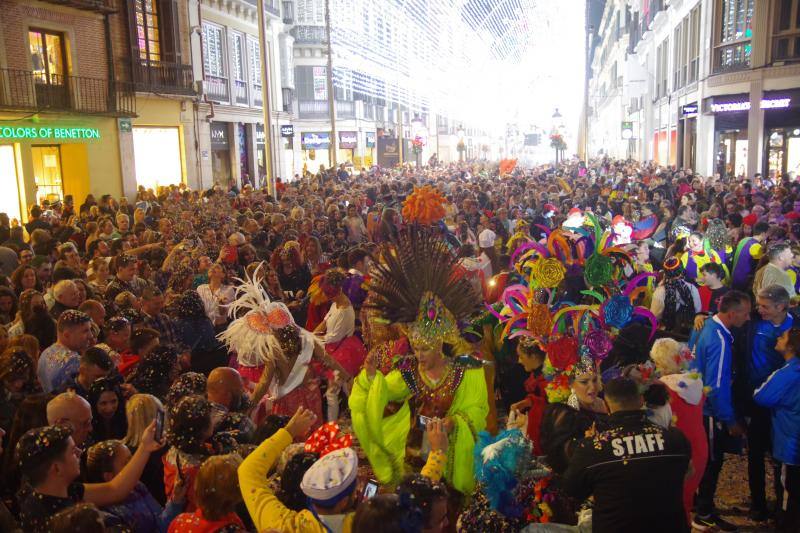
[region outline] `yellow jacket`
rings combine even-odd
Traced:
[[[293,440],[290,434],[285,429],[281,429],[265,441],[243,461],[238,470],[240,489],[249,513],[258,531],[273,530],[284,532],[311,533],[328,533],[326,529],[310,510],[295,511],[288,509],[268,488],[267,475],[284,450]],[[421,474],[438,481],[441,477],[446,461],[446,455],[439,451],[432,451]],[[343,533],[351,533],[354,513],[350,513],[345,516],[343,524]]]

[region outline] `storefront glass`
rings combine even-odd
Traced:
[[[223,186],[227,186],[232,183],[231,160],[228,126],[228,123],[212,123],[210,128],[212,156],[212,171],[214,182]]]
[[[16,161],[14,147],[13,145],[0,145],[0,182],[3,183],[3,193],[0,197],[0,212],[6,213],[11,221],[15,220],[22,222],[19,193],[19,181],[16,166]]]
[[[133,130],[134,152],[137,184],[156,191],[160,187],[182,183],[182,172],[179,127],[144,127],[134,126]]]

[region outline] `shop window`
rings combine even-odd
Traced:
[[[53,201],[63,199],[63,179],[60,146],[56,145],[50,146],[34,146],[31,148],[33,163],[34,179],[36,187],[36,200],[40,205],[42,200],[46,200]]]
[[[800,60],[800,0],[777,0],[776,5],[773,30],[772,51],[772,61]]]
[[[3,193],[0,197],[0,212],[7,214],[10,221],[16,220],[22,222],[20,203],[19,186],[19,181],[17,170],[15,152],[13,145],[0,145],[0,180],[3,184]]]
[[[157,0],[134,0],[134,11],[136,30],[136,44],[138,49],[139,59],[149,61],[161,61],[161,47],[159,35],[159,14],[157,4]]]
[[[755,0],[718,0],[717,7],[717,31],[714,54],[714,71],[719,72],[749,68],[751,64],[752,40],[752,25]]]
[[[137,184],[157,191],[159,187],[182,183],[182,170],[179,128],[175,127],[133,127],[134,155]]]

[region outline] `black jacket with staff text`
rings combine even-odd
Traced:
[[[579,500],[594,495],[593,532],[635,533],[645,532],[689,532],[682,501],[683,485],[691,455],[690,443],[677,428],[665,429],[648,421],[644,410],[616,412],[610,416],[608,429],[582,441],[575,450],[562,480],[564,489]]]

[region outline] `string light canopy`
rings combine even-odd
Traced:
[[[568,66],[560,63],[558,45],[564,22],[554,24],[565,4],[577,4],[580,0],[331,0],[331,42],[334,66],[334,82],[337,87],[425,112],[433,108],[438,114],[489,127],[498,127],[519,114],[521,102],[534,100],[543,85],[554,84],[553,73],[564,68],[582,68],[572,63]],[[573,20],[568,23],[582,26],[582,20]]]

